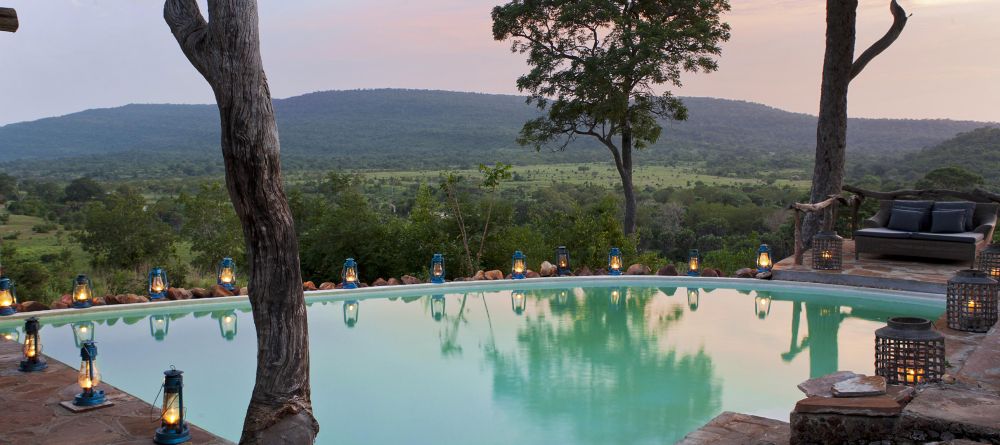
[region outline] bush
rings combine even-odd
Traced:
[[[32,226],[32,232],[40,234],[45,234],[58,229],[57,225],[53,223],[46,222],[46,223],[39,224]]]

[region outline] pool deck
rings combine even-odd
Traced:
[[[33,444],[112,445],[153,444],[152,438],[158,423],[155,419],[159,411],[147,403],[106,383],[101,384],[113,406],[74,414],[59,404],[63,401],[71,400],[80,389],[76,386],[77,370],[46,356],[48,368],[42,372],[23,373],[18,370],[21,353],[20,344],[0,339],[0,405],[3,419],[0,423],[0,444],[28,445]],[[219,445],[232,443],[190,424],[192,439],[189,444]],[[155,386],[159,382],[154,380],[150,383]]]
[[[883,256],[866,254],[855,260],[854,240],[844,240],[843,269],[836,271],[812,270],[811,250],[804,251],[803,265],[794,265],[794,257],[786,258],[775,264],[773,270],[773,279],[777,280],[831,284],[938,294],[945,294],[947,280],[959,270],[967,269],[972,265],[967,262]]]

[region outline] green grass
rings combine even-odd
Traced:
[[[71,239],[70,234],[57,225],[55,230],[51,230],[46,233],[35,233],[32,228],[46,223],[43,218],[11,214],[8,223],[0,226],[0,235],[5,246],[13,246],[21,253],[35,258],[48,254],[55,254],[68,247],[79,249],[77,243]],[[13,239],[7,239],[14,233],[18,235]]]

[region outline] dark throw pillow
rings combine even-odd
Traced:
[[[965,227],[966,213],[964,209],[957,209],[955,210],[934,210],[932,213],[932,222],[931,233],[960,233],[966,231]]]
[[[901,208],[893,208],[889,218],[888,228],[894,230],[909,232],[917,232],[921,231],[921,223],[924,218],[924,212],[920,210],[912,210]]]
[[[933,209],[934,211],[941,210],[963,210],[965,213],[964,231],[968,232],[974,230],[974,215],[976,207],[976,203],[965,201],[956,201],[954,202],[939,202],[935,203]]]
[[[929,231],[931,228],[931,212],[934,205],[934,201],[914,200],[894,200],[892,206],[893,212],[897,209],[910,210],[916,210],[922,212],[922,217],[920,221],[918,230],[914,231]]]

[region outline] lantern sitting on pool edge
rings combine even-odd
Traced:
[[[93,406],[102,404],[105,400],[105,396],[104,391],[95,388],[101,383],[101,378],[97,363],[97,351],[96,344],[92,341],[87,341],[80,347],[81,359],[81,363],[78,375],[78,384],[83,391],[74,398],[73,404],[77,406]]]
[[[42,344],[40,336],[40,325],[37,318],[31,317],[26,320],[24,329],[25,333],[25,340],[22,348],[23,358],[19,365],[19,370],[23,372],[31,372],[40,371],[47,368],[47,364],[42,356]]]
[[[235,262],[231,257],[225,257],[220,261],[217,272],[217,284],[230,291],[236,291],[237,273]]]
[[[175,445],[190,441],[190,432],[185,417],[185,409],[183,399],[183,371],[171,369],[164,372],[164,380],[162,385],[163,401],[160,419],[162,424],[156,431],[154,437],[154,443],[162,445]]]
[[[991,243],[987,248],[980,251],[977,261],[977,269],[986,273],[993,279],[1000,280],[1000,245]]]
[[[440,321],[443,317],[445,310],[445,299],[444,295],[434,295],[431,299],[431,312],[432,318],[436,321]]]
[[[90,308],[93,304],[93,293],[91,281],[85,274],[79,274],[74,280],[73,284],[72,299],[72,308]]]
[[[358,273],[356,261],[352,258],[347,258],[342,269],[342,289],[354,289],[358,288]]]
[[[985,272],[978,270],[963,270],[947,281],[946,312],[947,324],[949,328],[962,331],[986,333],[998,320],[998,282]]]
[[[151,315],[149,319],[150,329],[150,335],[158,342],[163,341],[168,334],[170,318],[165,315]]]
[[[813,264],[812,268],[816,270],[842,270],[842,265],[843,249],[844,239],[832,231],[821,231],[813,237],[812,244],[812,258]]]
[[[701,261],[699,251],[696,249],[691,249],[689,253],[688,264],[688,269],[687,276],[700,276],[700,267]]]
[[[445,267],[443,255],[439,253],[435,253],[432,258],[430,272],[431,282],[435,284],[441,284],[445,282]]]
[[[515,251],[512,257],[512,262],[511,279],[524,279],[526,271],[526,258],[524,254],[519,250]]]
[[[80,348],[87,341],[95,341],[95,326],[93,322],[89,321],[83,321],[81,322],[71,323],[71,328],[74,335],[74,341],[77,348]]]
[[[353,328],[357,324],[359,316],[359,300],[349,300],[344,302],[343,307],[343,312],[344,322],[348,327]]]
[[[17,304],[16,293],[16,287],[12,281],[7,276],[2,276],[0,279],[0,316],[12,315],[17,312],[15,305]]]
[[[772,254],[770,247],[766,244],[761,244],[757,252],[757,273],[763,273],[770,272],[773,266]]]
[[[886,378],[887,384],[914,385],[939,381],[944,373],[945,355],[945,345],[943,335],[933,329],[931,321],[926,319],[913,317],[896,317],[888,319],[888,325],[875,331],[875,374]]]
[[[150,300],[159,300],[166,297],[169,286],[169,280],[166,271],[159,267],[153,267],[148,274],[148,292]]]
[[[614,276],[618,276],[622,274],[622,267],[623,261],[621,252],[619,248],[613,247],[610,251],[608,257],[608,274]]]
[[[512,309],[516,315],[521,315],[525,311],[526,305],[526,296],[524,291],[518,290],[513,290],[511,296]]]
[[[559,246],[556,250],[556,255],[555,262],[557,269],[557,276],[566,276],[572,274],[571,269],[570,256],[568,250],[565,246]]]

